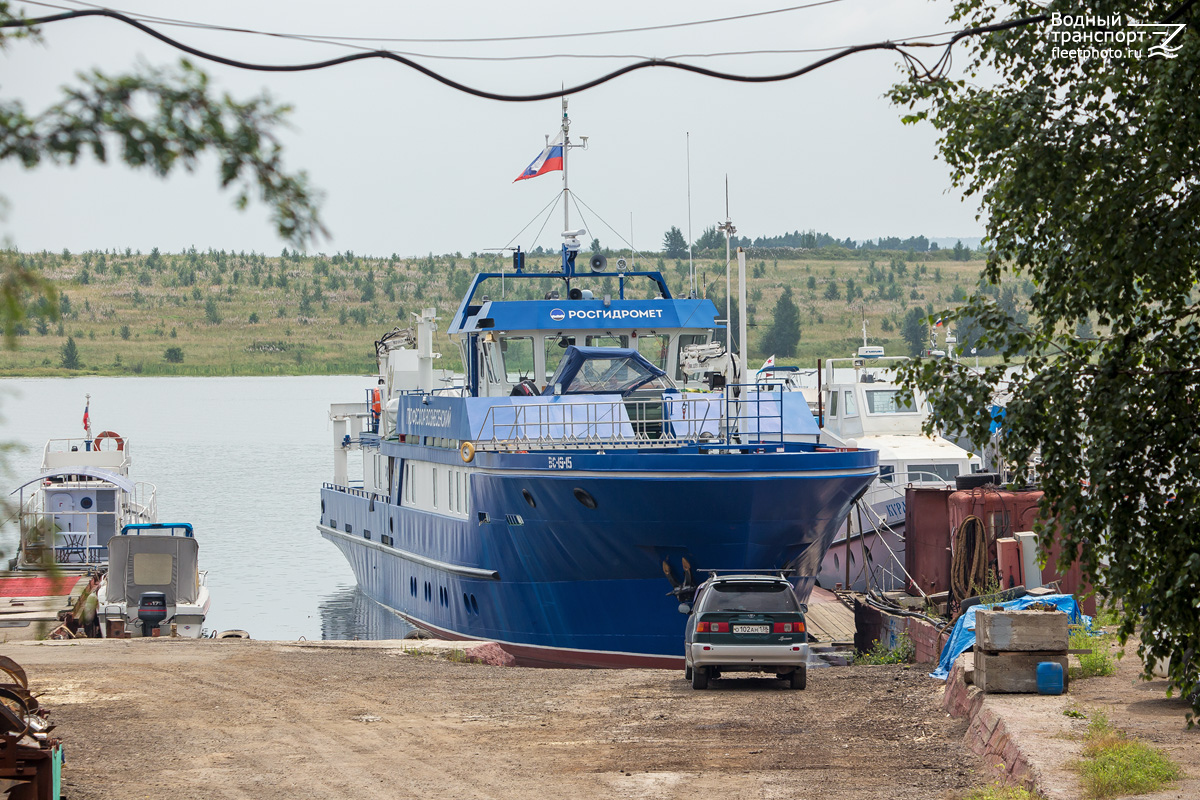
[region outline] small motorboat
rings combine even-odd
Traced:
[[[109,567],[97,590],[97,618],[103,637],[114,638],[172,635],[200,639],[210,603],[206,572],[198,568],[198,544],[191,524],[185,523],[126,524],[120,534],[108,540]]]

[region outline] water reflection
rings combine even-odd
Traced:
[[[390,610],[366,596],[357,585],[340,587],[335,591],[324,596],[319,604],[321,623],[321,637],[326,640],[385,639],[401,639],[414,628]]]

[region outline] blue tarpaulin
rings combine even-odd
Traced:
[[[955,661],[959,655],[974,646],[976,640],[975,625],[975,615],[977,610],[988,610],[997,609],[1018,610],[1037,603],[1055,604],[1061,611],[1067,613],[1072,624],[1081,624],[1091,628],[1091,617],[1083,615],[1073,595],[1059,594],[1056,595],[1034,596],[1030,595],[1002,603],[972,606],[957,620],[949,638],[942,650],[938,667],[929,677],[946,680]]]

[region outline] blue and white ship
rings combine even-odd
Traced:
[[[790,570],[801,601],[807,600],[824,555],[855,502],[877,476],[876,451],[820,446],[816,423],[801,394],[738,382],[732,372],[687,373],[697,354],[719,351],[713,336],[724,332],[716,307],[708,299],[674,298],[660,273],[630,269],[608,272],[603,259],[592,259],[589,272],[576,264],[583,232],[566,229],[559,270],[528,272],[518,249],[511,271],[477,274],[447,331],[459,347],[465,374],[460,381],[435,367],[433,309],[423,311],[415,333],[395,332],[377,343],[379,385],[365,388],[367,401],[334,405],[335,479],[322,487],[319,532],[344,552],[364,593],[437,638],[496,641],[526,665],[683,667],[684,616],[678,607],[703,570]],[[538,281],[541,300],[496,300],[505,285]],[[348,452],[362,451],[363,480],[349,481]],[[649,281],[655,299],[627,299],[626,288],[634,284],[642,295]],[[564,113],[562,153],[571,147]]]

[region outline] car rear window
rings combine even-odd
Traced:
[[[704,611],[746,611],[753,612],[798,611],[799,609],[794,593],[789,584],[756,582],[725,582],[713,584],[707,594]]]

